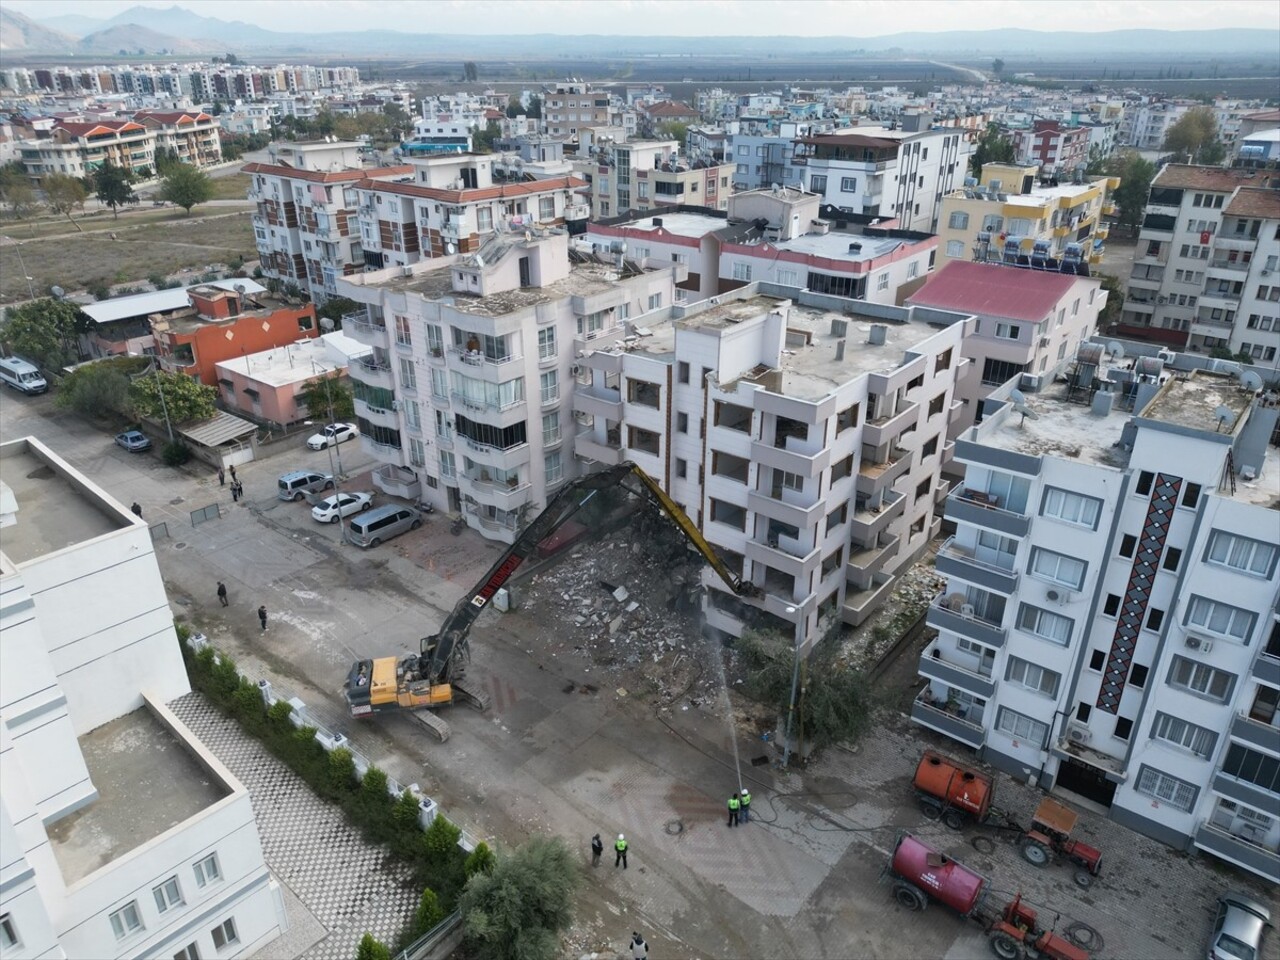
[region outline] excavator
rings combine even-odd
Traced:
[[[358,660],[352,666],[343,689],[352,717],[362,718],[383,712],[408,711],[443,742],[449,735],[448,723],[429,711],[460,701],[484,711],[491,705],[487,694],[465,679],[465,671],[470,659],[468,633],[479,616],[521,565],[600,492],[618,487],[638,496],[667,515],[737,596],[758,596],[761,590],[732,572],[677,503],[635,463],[628,461],[570,481],[516,538],[469,594],[462,597],[441,625],[437,633],[421,640],[420,653],[398,659],[394,656]]]

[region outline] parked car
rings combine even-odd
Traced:
[[[48,384],[35,365],[15,356],[0,358],[0,381],[25,394],[38,394],[43,393],[48,389]]]
[[[422,526],[421,513],[412,508],[388,504],[358,516],[349,523],[349,538],[352,543],[361,547],[376,547],[386,540],[410,530],[415,530]]]
[[[309,493],[314,493],[335,488],[335,481],[333,475],[316,471],[303,470],[284,474],[278,480],[278,497],[282,500],[300,501]]]
[[[115,443],[129,452],[142,452],[150,449],[152,445],[151,440],[138,430],[129,430],[115,436]]]
[[[1271,913],[1269,908],[1248,896],[1237,892],[1228,892],[1219,897],[1216,916],[1212,930],[1208,960],[1255,960],[1259,956],[1261,940],[1265,929],[1271,925]]]
[[[341,443],[359,437],[359,430],[355,424],[347,423],[335,423],[325,426],[322,430],[308,438],[307,445],[311,450],[322,450],[333,444]]]
[[[334,494],[317,503],[312,510],[313,520],[324,523],[337,523],[340,519],[369,509],[372,505],[373,494],[369,492]]]

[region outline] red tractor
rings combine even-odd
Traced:
[[[1047,796],[1040,802],[1033,816],[1030,828],[1024,831],[1020,846],[1024,858],[1034,865],[1042,866],[1050,862],[1056,855],[1081,868],[1075,872],[1075,883],[1086,888],[1100,872],[1102,852],[1070,836],[1077,823],[1078,814]]]

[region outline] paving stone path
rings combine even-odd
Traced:
[[[308,785],[195,691],[170,703],[170,708],[249,790],[268,868],[297,902],[290,904],[290,932],[258,954],[272,960],[290,958],[309,960],[351,960],[366,930],[391,947],[416,908],[417,897],[409,885],[407,868],[389,859],[383,848],[366,842],[338,808],[316,797]]]

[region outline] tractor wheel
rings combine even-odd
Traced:
[[[900,882],[894,887],[894,897],[900,906],[913,911],[923,911],[927,904],[927,899],[921,891],[906,883]]]
[[[1026,953],[1023,944],[1019,942],[1012,936],[1004,932],[998,932],[991,937],[989,942],[993,953],[1001,960],[1024,960]]]
[[[1050,853],[1045,847],[1033,840],[1027,840],[1023,842],[1021,849],[1024,859],[1038,867],[1042,867],[1049,863],[1051,858]]]
[[[1082,869],[1078,869],[1074,872],[1073,879],[1077,886],[1087,889],[1091,886],[1094,881],[1093,875],[1086,870]]]
[[[941,810],[937,805],[927,801],[920,801],[920,808],[922,816],[929,821],[935,821],[939,819],[941,815]]]
[[[966,819],[965,815],[960,811],[954,809],[950,809],[945,812],[942,817],[943,822],[948,828],[959,831],[965,825]]]

